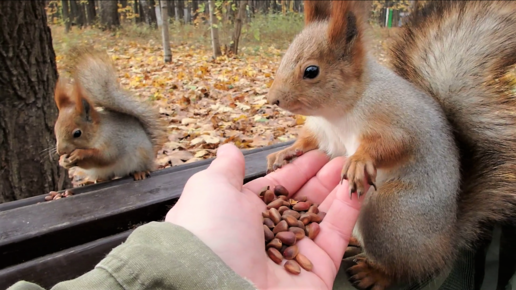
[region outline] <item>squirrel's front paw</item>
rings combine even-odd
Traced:
[[[356,192],[358,197],[365,193],[364,190],[364,186],[366,182],[370,185],[377,189],[375,184],[376,178],[376,168],[372,160],[368,158],[362,158],[355,155],[351,155],[347,160],[341,171],[341,184],[343,179],[349,180],[350,198],[351,198],[353,193]]]
[[[78,161],[82,160],[84,157],[84,153],[82,149],[77,149],[73,151],[68,158],[71,163],[74,164]]]
[[[295,157],[299,157],[300,156],[304,153],[302,149],[300,148],[294,147],[290,147],[285,149],[284,149],[274,153],[269,154],[267,157],[267,174],[268,174],[282,167],[288,163],[288,161]]]
[[[59,165],[64,168],[67,169],[69,169],[73,167],[74,165],[72,161],[70,159],[68,155],[61,155],[59,161]]]

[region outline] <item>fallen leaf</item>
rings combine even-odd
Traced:
[[[205,150],[200,150],[202,151],[198,151],[194,156],[196,158],[200,158],[204,156],[209,154],[209,151]]]

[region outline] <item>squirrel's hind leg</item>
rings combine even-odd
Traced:
[[[346,258],[352,260],[354,265],[348,268],[346,271],[349,277],[350,282],[356,287],[360,289],[385,290],[393,284],[391,276],[390,277],[380,269],[373,264],[371,264],[363,254],[361,254],[350,258]]]
[[[363,251],[362,246],[358,240],[354,237],[351,237],[348,243],[348,246],[345,251],[344,255],[344,259],[348,258],[349,257],[353,257],[358,255],[362,253]]]

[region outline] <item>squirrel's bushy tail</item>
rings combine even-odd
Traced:
[[[428,93],[440,103],[455,131],[456,139],[461,150],[463,174],[459,221],[457,230],[464,243],[469,244],[480,234],[480,227],[483,222],[493,222],[502,221],[516,214],[516,89],[515,74],[512,78],[508,75],[516,63],[516,3],[512,1],[431,1],[428,5],[410,18],[408,23],[400,32],[390,51],[391,57],[390,66],[401,76]]]
[[[167,138],[165,125],[159,117],[159,112],[149,104],[136,98],[129,92],[121,87],[118,81],[117,72],[107,54],[78,47],[72,50],[73,56],[72,60],[74,63],[72,74],[74,79],[88,96],[95,106],[99,106],[111,111],[115,111],[132,116],[138,119],[149,136],[154,148],[155,155],[161,149]]]

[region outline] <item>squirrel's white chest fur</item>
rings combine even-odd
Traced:
[[[340,120],[335,122],[331,122],[324,118],[320,117],[307,117],[306,122],[307,127],[315,134],[318,141],[320,150],[324,151],[333,158],[339,156],[349,156],[353,155],[359,146],[358,135],[359,129],[351,118],[343,118]]]
[[[326,152],[331,158],[342,156],[348,157],[354,154],[360,144],[358,138],[361,127],[351,118],[344,117],[335,122],[331,122],[324,118],[320,117],[307,117],[306,122],[306,126],[311,132],[315,134],[319,144],[319,149]],[[358,220],[353,231],[353,235],[358,241],[362,242],[362,236],[359,230],[359,226],[360,220]],[[377,185],[382,181],[384,173],[378,170],[377,175]]]

